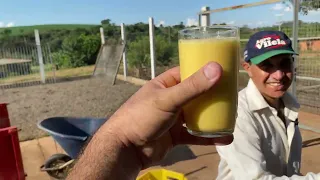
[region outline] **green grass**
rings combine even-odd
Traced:
[[[45,64],[44,67],[45,72],[50,71],[52,71],[53,67],[52,64]],[[40,66],[31,66],[31,68],[32,72],[40,72]]]
[[[34,32],[34,29],[38,29],[42,33],[46,31],[57,30],[73,30],[79,28],[83,28],[88,29],[95,26],[97,26],[100,24],[49,24],[47,25],[43,25],[25,26],[20,26],[5,28],[0,28],[0,33],[2,33],[5,29],[9,29],[11,30],[11,34],[9,35],[13,36],[32,33]]]
[[[54,77],[59,78],[76,77],[81,76],[92,75],[92,74],[94,70],[94,65],[90,65],[92,66],[86,66],[75,68],[73,68],[61,69],[54,72],[50,68],[50,66],[44,66],[47,68],[46,73],[46,78],[52,78]],[[13,76],[5,78],[0,78],[0,85],[3,84],[9,84],[25,82],[31,81],[35,81],[40,80],[40,75],[39,71],[34,71],[36,72],[28,75]],[[37,67],[32,67],[35,68]],[[35,70],[37,69],[32,69]]]

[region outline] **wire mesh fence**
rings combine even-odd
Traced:
[[[298,51],[299,55],[296,59],[296,83],[294,84],[296,87],[296,93],[295,95],[302,106],[302,109],[314,113],[320,114],[320,47],[320,20],[316,14],[320,14],[320,0],[312,0],[307,4],[301,3],[301,10],[299,14],[298,35]],[[269,16],[275,18],[274,23],[263,21],[256,22],[257,25],[265,23],[265,25],[261,27],[252,27],[253,23],[249,22],[251,29],[249,25],[244,25],[240,28],[241,36],[241,52],[242,52],[249,36],[258,31],[263,30],[279,30],[285,32],[289,37],[293,38],[293,6],[285,0],[284,2],[267,6],[255,7],[256,8],[264,8],[264,13],[270,12]],[[240,87],[244,87],[246,85],[249,78],[240,65],[240,72],[239,76],[240,82]],[[241,9],[239,10],[235,10],[235,13],[245,13],[245,9]],[[303,6],[308,6],[307,10],[303,11],[306,7]],[[241,55],[241,61],[243,58],[241,53]],[[259,16],[259,13],[254,15]]]
[[[127,28],[126,33],[126,49],[127,67],[128,65],[127,72],[128,76],[130,76],[146,80],[150,80],[151,78],[150,46],[149,25],[141,23],[141,28],[139,29],[137,28],[134,30]],[[173,66],[178,64],[178,59],[177,42],[174,38],[173,32],[170,32],[169,27],[155,27],[155,69],[156,76]],[[119,72],[121,74],[123,74],[123,62],[121,61]]]
[[[33,85],[41,83],[40,69],[36,45],[24,45],[26,46],[12,47],[7,48],[5,47],[0,48],[0,88],[4,88],[21,87]],[[42,53],[44,64],[44,68],[46,76],[46,82],[50,83],[55,81],[55,68],[52,61],[50,49],[50,45],[42,45]]]
[[[300,14],[299,29],[299,41],[298,45],[299,49],[299,56],[296,64],[297,70],[297,93],[296,95],[299,101],[303,106],[303,108],[311,112],[315,113],[320,114],[320,50],[320,19],[315,17],[319,17],[320,13],[320,0],[313,0],[308,2],[308,4],[301,3],[302,9],[305,6],[309,7],[309,10]],[[289,27],[287,31],[290,31]]]

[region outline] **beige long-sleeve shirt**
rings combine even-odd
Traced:
[[[238,103],[238,115],[234,135],[234,140],[232,144],[225,146],[216,146],[221,159],[218,172],[217,180],[229,180],[238,179],[249,180],[253,179],[266,180],[271,180],[275,179],[280,180],[288,179],[297,180],[311,180],[316,179],[320,180],[320,174],[309,173],[304,176],[300,176],[301,160],[302,140],[298,125],[298,113],[299,105],[293,97],[287,92],[282,98],[285,106],[284,111],[285,122],[278,117],[277,110],[270,106],[268,104],[260,93],[251,79],[246,88],[239,92]]]

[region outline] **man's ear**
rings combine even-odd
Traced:
[[[251,68],[251,64],[248,62],[242,61],[241,64],[243,68],[248,74],[250,78],[252,77]]]

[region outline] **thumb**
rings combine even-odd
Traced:
[[[215,85],[220,78],[222,74],[222,68],[218,63],[212,62],[210,62],[207,64],[192,75],[180,83],[168,89],[167,94],[167,98],[172,100],[170,105],[173,109],[177,108],[181,106],[185,103],[205,92],[207,91]]]

